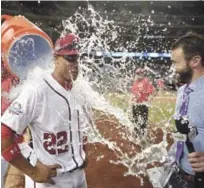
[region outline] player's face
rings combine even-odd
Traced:
[[[193,72],[191,67],[190,66],[188,61],[186,61],[182,48],[178,48],[174,50],[173,50],[171,54],[171,60],[173,64],[173,65],[175,68],[178,78],[178,82],[182,83],[184,84],[189,82],[192,78],[192,74]]]
[[[66,55],[68,56],[59,56],[58,58],[59,64],[58,62],[58,67],[57,67],[59,72],[60,72],[61,77],[66,81],[76,80],[76,79],[78,75],[79,56],[80,55],[68,55],[70,56]]]

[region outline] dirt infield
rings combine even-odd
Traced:
[[[110,150],[107,146],[97,143],[99,144],[88,144],[87,148],[88,164],[86,171],[88,186],[90,188],[147,188],[153,188],[147,177],[144,178],[144,184],[145,185],[141,186],[139,178],[132,176],[123,177],[125,176],[123,174],[128,170],[122,165],[116,165],[109,162],[111,160],[116,160],[117,158],[114,152]],[[112,141],[116,141],[119,146],[122,142],[123,147],[121,148],[123,152],[127,152],[130,156],[131,151],[135,150],[131,155],[135,155],[137,153],[141,151],[140,147],[135,145],[131,143],[126,140],[122,139],[119,133],[123,129],[116,129],[115,122],[117,125],[117,121],[102,121],[103,117],[96,122],[97,127],[104,136],[106,138],[111,138]],[[152,142],[157,143],[161,142],[163,134],[161,129],[156,129],[158,130],[150,132],[157,138]],[[102,154],[104,157],[97,162],[97,157]],[[168,138],[168,142],[171,143],[172,141],[169,134]],[[132,150],[132,146],[134,149]]]
[[[115,160],[116,158],[114,152],[110,151],[107,146],[105,146],[101,144],[95,144],[95,146],[91,145],[88,146],[89,154],[88,158],[89,162],[86,172],[88,187],[91,188],[138,188],[143,187],[140,185],[140,181],[138,178],[131,176],[124,177],[124,172],[128,170],[122,165],[118,165],[112,164],[109,161],[110,159]],[[152,187],[148,180],[146,178],[143,188],[152,188]],[[104,156],[105,157],[98,161],[96,160],[97,156],[99,153],[103,153]]]

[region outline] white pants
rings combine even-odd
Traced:
[[[3,186],[4,184],[4,180],[5,182],[4,178],[8,169],[8,163],[2,156],[1,159],[1,188],[5,187]]]
[[[80,170],[78,169],[70,173],[69,172],[65,174],[57,176],[58,177],[52,178],[54,180],[55,184],[56,185],[52,185],[47,183],[35,183],[30,177],[26,176],[25,183],[25,188],[87,188],[87,186],[85,174],[84,170]]]

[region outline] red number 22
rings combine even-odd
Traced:
[[[63,131],[62,132],[58,132],[56,135],[52,133],[44,133],[44,141],[43,145],[46,151],[47,151],[51,154],[53,155],[58,154],[64,153],[68,151],[67,136],[67,132]]]

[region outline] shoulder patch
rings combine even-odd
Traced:
[[[9,113],[17,115],[19,115],[23,113],[22,111],[22,107],[20,103],[19,102],[15,102],[11,104],[8,110],[9,110]]]

